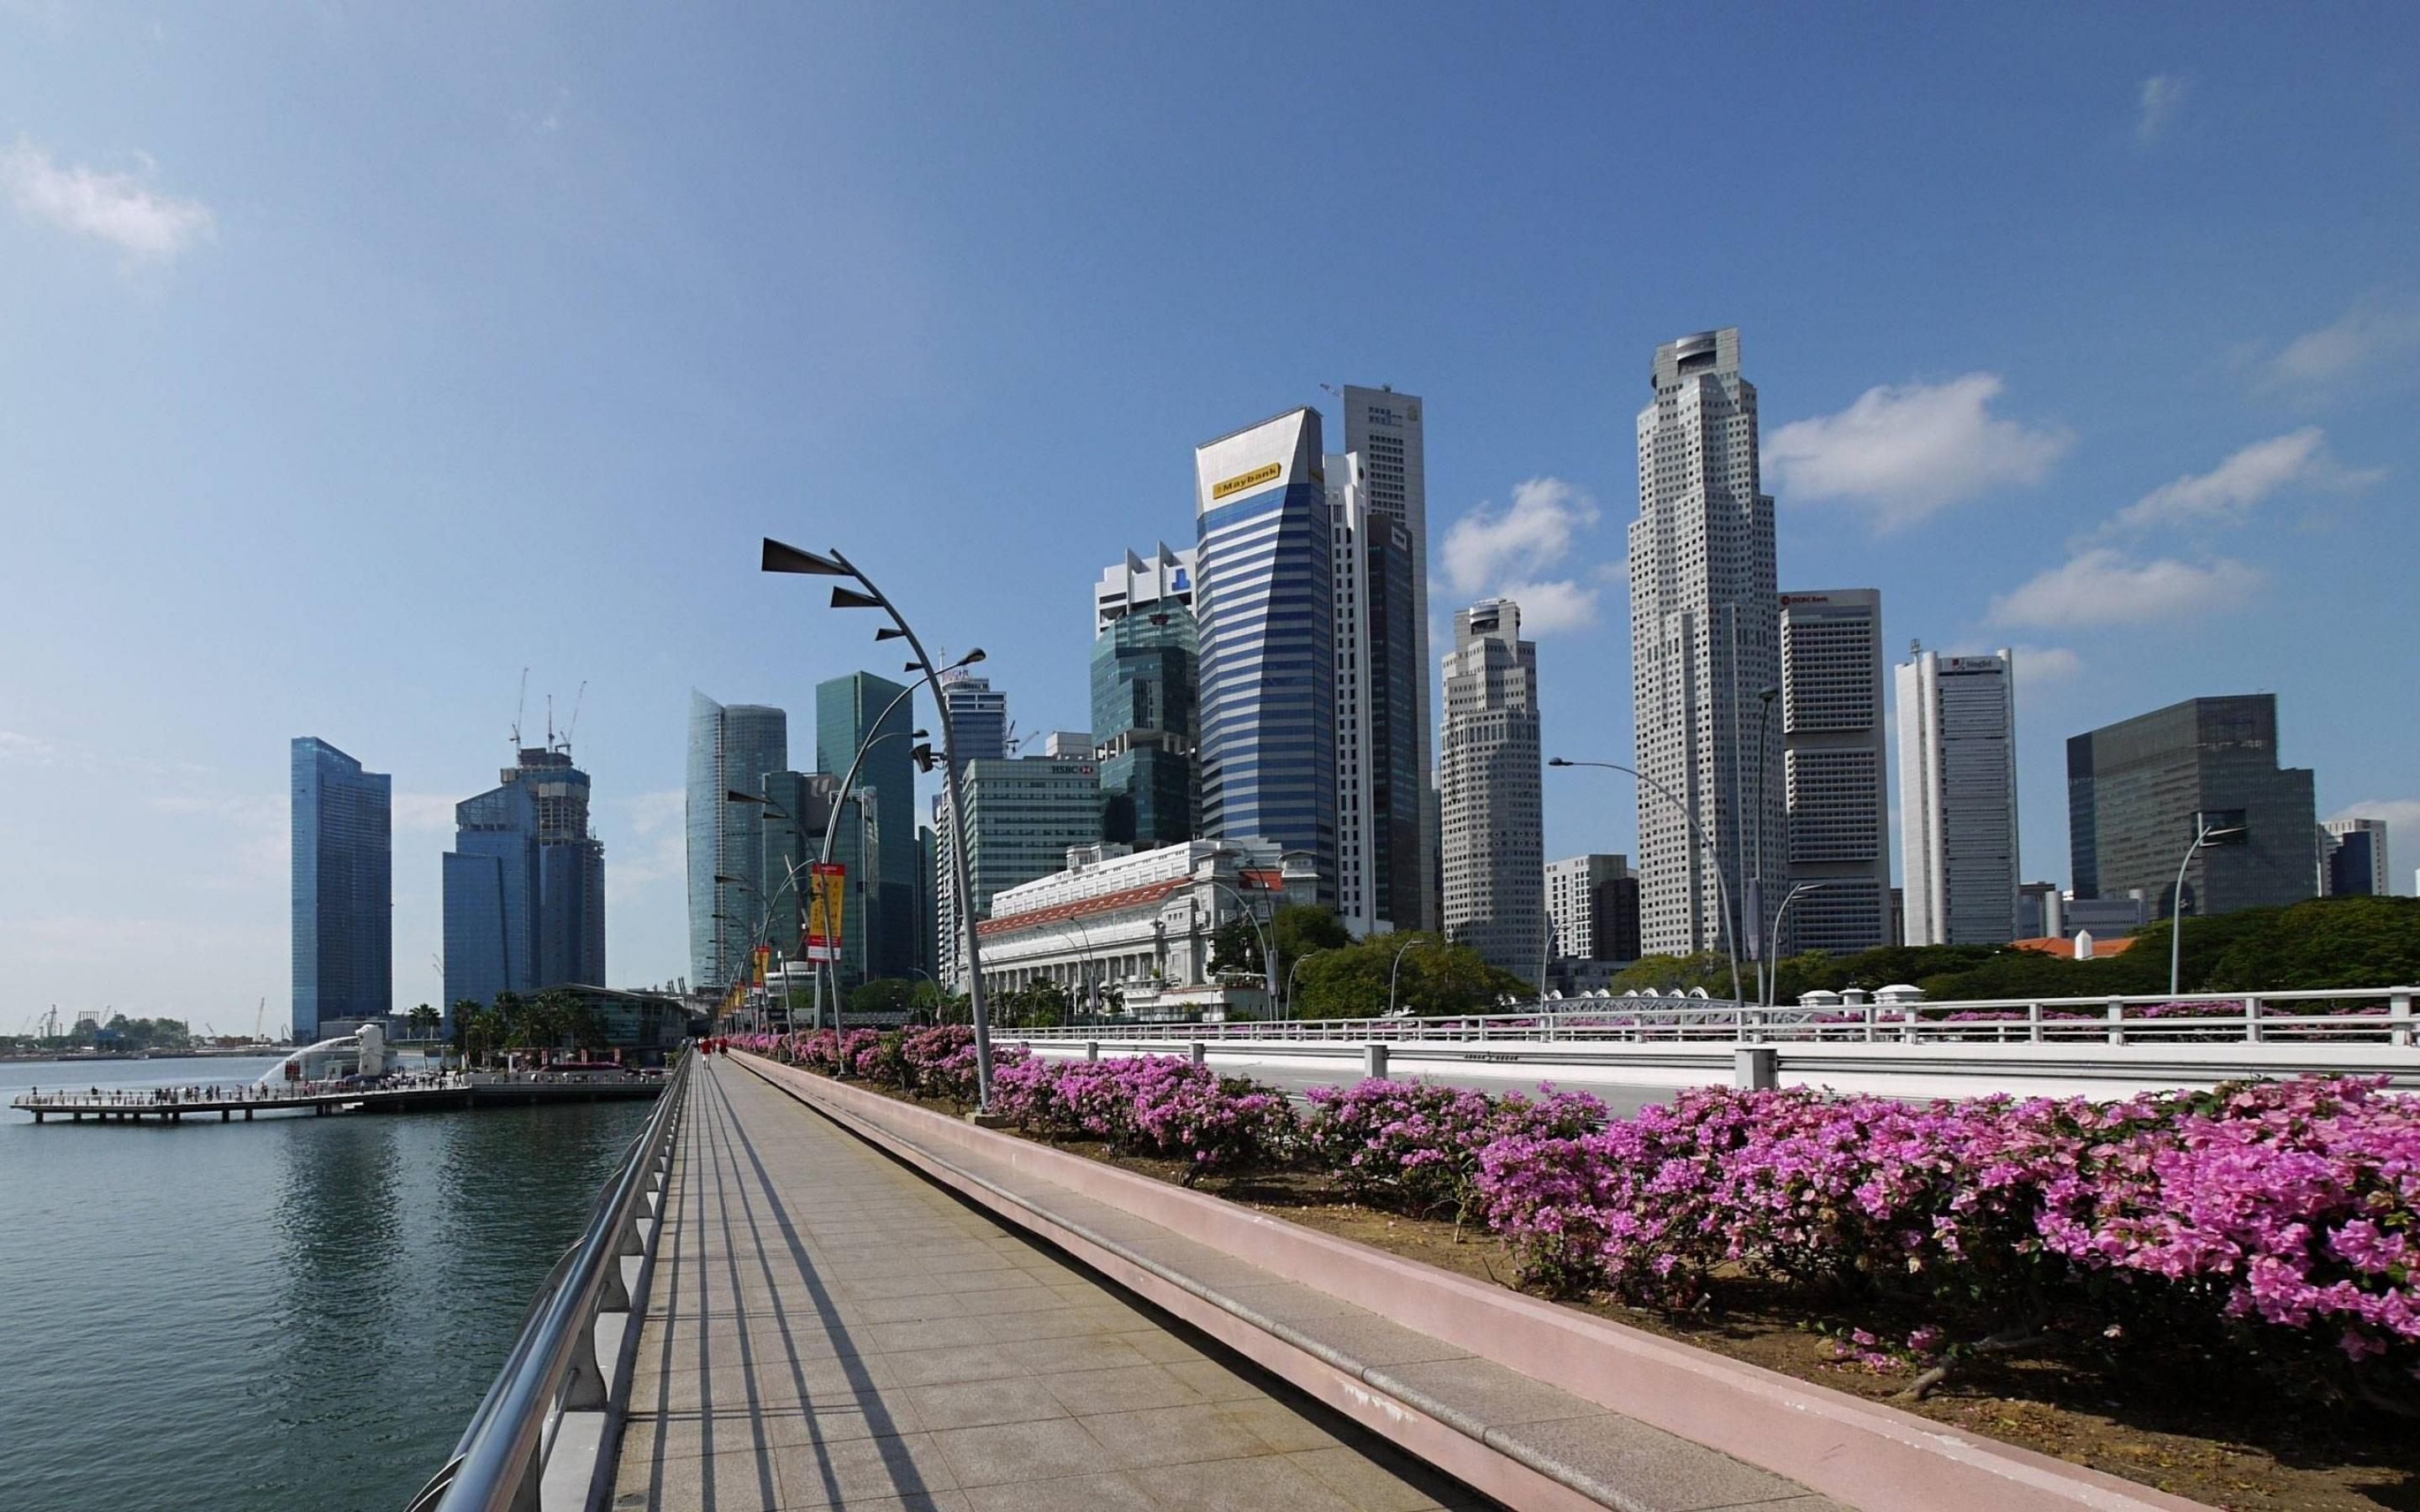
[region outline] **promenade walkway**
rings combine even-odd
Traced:
[[[792,1508],[1084,1508],[1414,1509],[1486,1505],[1482,1498],[1266,1378],[1218,1357],[1218,1349],[892,1162],[744,1070],[709,1058],[691,1081],[692,1103],[666,1195],[666,1225],[646,1304],[612,1505],[730,1512]]]

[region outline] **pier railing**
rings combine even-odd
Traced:
[[[409,1504],[408,1512],[538,1512],[542,1486],[562,1489],[562,1500],[572,1505],[588,1505],[604,1443],[611,1396],[635,1336],[632,1291],[660,1225],[671,1156],[694,1054],[689,1054],[673,1072],[647,1124],[608,1181],[579,1241],[564,1255],[539,1291],[510,1353],[447,1462]]]

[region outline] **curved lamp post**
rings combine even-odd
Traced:
[[[1273,1020],[1279,1017],[1280,1006],[1278,999],[1279,983],[1274,968],[1275,956],[1269,933],[1264,930],[1252,905],[1238,889],[1215,878],[1207,878],[1211,886],[1234,899],[1245,919],[1250,923],[1263,949],[1264,987],[1270,995],[1270,1016]]]
[[[1412,933],[1397,948],[1390,964],[1387,1013],[1391,1018],[1395,1009],[1398,975],[1402,960],[1406,952],[1417,947],[1436,943],[1419,933]]]
[[[954,753],[953,717],[940,687],[939,671],[903,616],[876,586],[838,549],[823,554],[809,552],[766,537],[762,544],[761,571],[842,578],[853,580],[858,586],[833,585],[829,604],[835,609],[879,609],[891,623],[876,631],[876,640],[905,639],[913,656],[905,670],[922,673],[939,713],[947,798],[953,822],[953,861],[959,923],[966,953],[967,981],[975,1042],[979,1112],[988,1109],[992,1081],[992,1058],[972,893],[960,764]],[[976,649],[954,665],[962,667],[982,659],[983,653]]]
[[[1812,881],[1795,884],[1785,897],[1773,917],[1769,937],[1777,939],[1782,921],[1789,906],[1801,894],[1830,884],[1825,881]],[[1763,1006],[1772,1007],[1777,995],[1777,961],[1769,973],[1763,973],[1760,995]]]
[[[1285,998],[1290,1011],[1295,999],[1295,980],[1302,963],[1320,953],[1326,953],[1330,948],[1318,948],[1303,953],[1291,962],[1286,976]]]
[[[2213,841],[2225,842],[2243,837],[2247,827],[2241,823],[2220,827],[2208,826],[2203,812],[2195,814],[2196,836],[2180,863],[2172,895],[2171,913],[2171,955],[2170,997],[2175,997],[2180,991],[2180,948],[2182,920],[2181,889],[2185,874],[2194,857],[2204,845]]]
[[[1745,1003],[1738,961],[1736,930],[1733,920],[1732,904],[1718,855],[1690,810],[1659,782],[1626,765],[1598,761],[1575,761],[1558,757],[1550,759],[1546,764],[1557,767],[1597,767],[1629,775],[1666,800],[1680,813],[1708,856],[1714,873],[1723,910],[1723,924],[1735,1005]]]

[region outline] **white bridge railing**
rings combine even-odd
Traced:
[[[2414,986],[2363,989],[1761,1008],[1695,997],[1546,999],[1543,1004],[1480,1014],[1341,1019],[1148,1023],[1106,1016],[1079,1026],[1000,1032],[1019,1041],[1219,1042],[1464,1043],[1494,1041],[1545,1041],[1762,1043],[2103,1043],[2108,1044],[2312,1042],[2415,1044]]]

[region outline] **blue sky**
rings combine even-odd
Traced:
[[[2274,689],[2288,763],[2316,766],[2321,809],[2390,814],[2400,881],[2420,862],[2420,666],[2410,628],[2420,451],[2420,105],[2410,84],[2420,17],[2408,7],[2175,8],[767,7],[712,16],[607,6],[78,5],[0,2],[0,1030],[51,1005],[172,1011],[234,1030],[287,1005],[286,741],[314,733],[396,776],[397,1005],[436,998],[440,866],[454,801],[494,782],[522,668],[564,707],[584,679],[577,753],[596,778],[618,983],[685,972],[678,816],[687,689],[791,707],[800,754],[815,680],[889,659],[805,585],[753,571],[759,534],[848,549],[951,650],[983,644],[1022,729],[1083,725],[1091,581],[1121,549],[1190,538],[1190,447],[1343,382],[1391,383],[1425,397],[1436,605],[1514,585],[1534,604],[1550,750],[1624,759],[1631,746],[1622,527],[1637,507],[1633,425],[1658,341],[1736,323],[1761,401],[1785,588],[1879,586],[1892,645],[2019,646],[2025,873],[2065,880],[2064,737],[2192,694]],[[1630,849],[1632,795],[1603,774],[1562,774],[1549,783],[1548,853]]]

